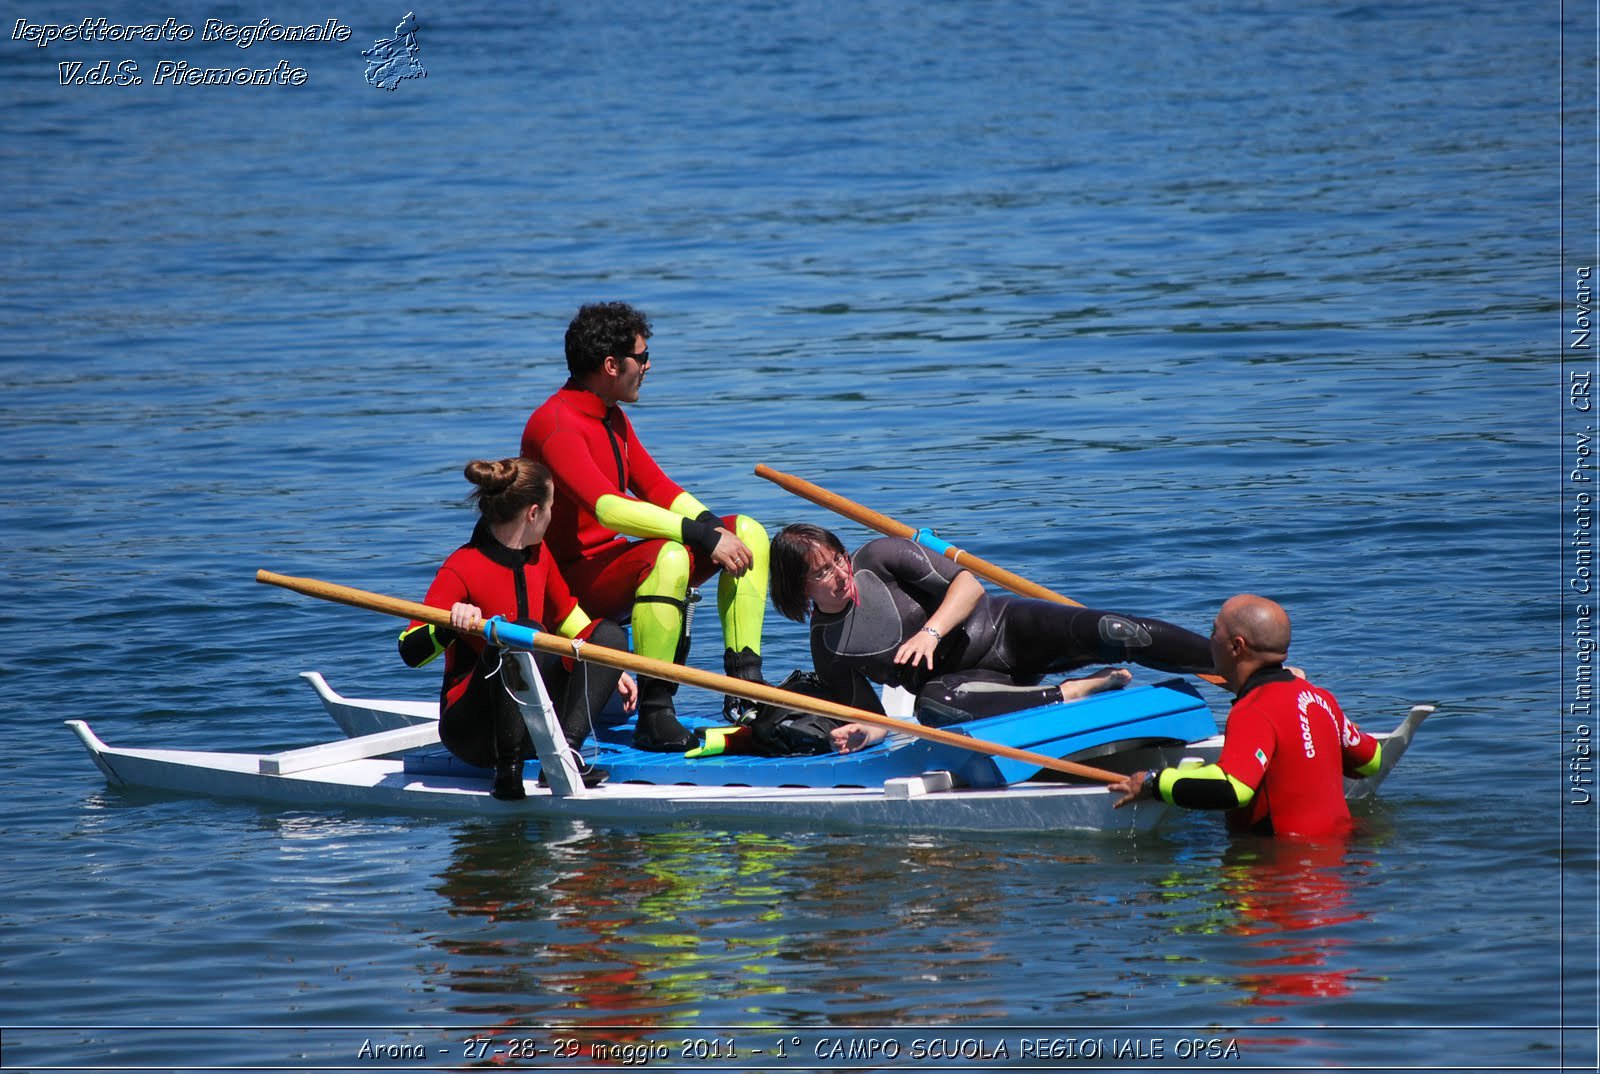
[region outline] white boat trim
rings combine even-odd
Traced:
[[[303,671],[299,676],[311,685],[334,720],[349,737],[357,737],[402,726],[439,721],[439,707],[437,701],[345,698],[332,688],[318,671]]]

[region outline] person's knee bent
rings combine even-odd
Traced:
[[[1098,623],[1099,634],[1102,641],[1114,646],[1119,646],[1125,650],[1150,647],[1152,640],[1151,634],[1145,624],[1133,618],[1113,613],[1106,613],[1101,616]]]
[[[682,599],[686,597],[691,574],[691,558],[688,549],[680,543],[666,540],[658,550],[653,568],[646,577],[639,590],[640,595],[666,596]]]
[[[733,532],[751,551],[755,561],[753,567],[765,567],[769,554],[770,538],[762,525],[749,516],[737,515],[734,522]]]
[[[943,683],[929,682],[916,696],[913,713],[918,722],[926,726],[941,727],[972,719],[972,713],[966,711],[957,704],[956,688]]]

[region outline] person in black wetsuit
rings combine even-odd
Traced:
[[[1125,669],[1110,669],[1088,677],[1041,685],[1043,676],[1099,663],[1133,662],[1164,671],[1188,674],[1213,670],[1208,639],[1160,620],[1012,596],[989,596],[972,573],[906,538],[876,538],[848,557],[837,535],[821,527],[799,524],[786,527],[771,541],[771,597],[775,608],[792,621],[811,623],[811,649],[816,672],[835,701],[882,713],[874,683],[902,687],[915,694],[918,721],[935,726],[1043,705],[1125,685],[1132,677]],[[853,723],[834,732],[835,747],[846,752],[884,737],[881,730]]]

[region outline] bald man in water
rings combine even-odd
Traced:
[[[1345,717],[1332,694],[1304,680],[1285,667],[1291,633],[1289,616],[1281,606],[1262,597],[1244,593],[1230,598],[1217,614],[1209,640],[1215,667],[1236,697],[1227,721],[1224,745],[1216,765],[1137,772],[1107,789],[1122,796],[1116,807],[1151,796],[1183,807],[1228,810],[1230,829],[1314,839],[1342,835],[1352,826],[1343,786],[1344,777],[1365,777],[1377,772],[1381,763],[1381,745]]]

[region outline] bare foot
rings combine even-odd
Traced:
[[[870,725],[855,723],[849,723],[834,729],[829,735],[835,752],[844,753],[853,752],[880,741],[888,735],[886,729]]]
[[[1090,676],[1062,681],[1059,687],[1064,702],[1083,698],[1101,692],[1123,688],[1132,678],[1131,672],[1124,668],[1109,668]]]

